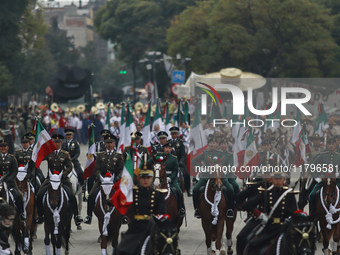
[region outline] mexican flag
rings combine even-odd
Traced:
[[[133,121],[133,119],[131,113],[132,112],[128,103],[127,108],[127,113],[125,127],[125,131],[124,146],[131,145],[131,136],[130,134],[137,131],[135,124]],[[124,152],[124,147],[123,150]]]
[[[280,123],[279,121],[281,117],[281,102],[280,100],[276,109],[273,113],[269,115],[267,119],[275,119],[278,121],[273,121],[273,123],[270,121],[265,121],[264,132],[269,128],[273,131],[280,127]]]
[[[234,165],[237,169],[237,167],[243,165],[245,149],[246,149],[247,141],[244,137],[245,137],[246,125],[246,114],[244,115],[234,115],[233,117],[232,124],[233,122],[232,129],[232,135],[235,141],[233,149],[233,157]],[[238,123],[236,124],[233,123]],[[245,125],[242,124],[244,123]]]
[[[123,153],[124,149],[125,135],[126,137],[125,130],[126,125],[125,120],[125,105],[126,104],[122,103],[122,111],[121,115],[120,132],[120,137],[119,142],[117,148],[117,150],[119,153]]]
[[[318,117],[316,126],[316,130],[315,133],[320,134],[318,135],[323,136],[323,132],[322,132],[324,128],[327,124],[327,118],[324,109],[323,103],[319,103],[318,110]]]
[[[132,204],[133,200],[133,169],[131,160],[130,155],[127,155],[126,161],[123,170],[121,179],[117,182],[114,186],[119,188],[114,194],[111,199],[111,202],[122,215],[125,215],[130,205]]]
[[[142,130],[143,136],[143,146],[147,147],[150,153],[151,151],[151,136],[150,127],[151,109],[151,103],[149,102],[148,106],[148,110],[146,116],[144,126]]]
[[[104,129],[110,130],[110,103],[108,103],[107,107],[108,105],[108,107],[106,119],[106,123],[104,127]]]
[[[245,151],[244,156],[243,166],[254,166],[258,165],[261,161],[261,158],[258,152],[256,147],[256,143],[254,139],[254,132],[250,130]],[[238,177],[242,179],[246,178],[250,175],[251,171],[247,172],[237,171],[237,173]]]
[[[164,109],[163,119],[165,120],[165,132],[169,133],[168,134],[168,139],[169,139],[173,138],[171,137],[169,129],[172,127],[169,117],[169,112],[168,114],[169,108],[169,102],[167,102]]]
[[[160,131],[164,131],[164,127],[165,129],[163,122],[161,110],[161,103],[159,97],[156,102],[156,108],[154,118],[152,129],[153,131],[155,126],[155,125],[159,124]]]
[[[295,164],[298,167],[302,165],[303,163],[307,162],[307,158],[306,160],[307,154],[311,153],[310,152],[310,149],[306,132],[306,127],[304,123],[303,126],[299,136],[299,140],[294,144],[296,144],[297,152],[297,158]]]
[[[95,160],[94,156],[96,156],[95,140],[94,135],[94,126],[92,123],[91,126],[89,128],[89,144],[87,157],[84,171],[83,175],[83,179],[86,180],[87,178],[92,176],[94,169],[95,164]]]
[[[296,118],[297,124],[294,128],[293,132],[292,141],[294,143],[299,140],[299,135],[302,129],[300,118],[300,111],[301,110],[297,109],[297,113]]]
[[[199,98],[197,101],[197,106],[195,112],[195,118],[194,116],[193,126],[190,133],[190,140],[189,153],[189,157],[188,161],[190,165],[190,173],[195,173],[193,167],[190,163],[192,159],[203,153],[203,149],[204,150],[208,147],[207,142],[205,135],[203,131],[203,127],[200,121],[201,111],[201,103]]]
[[[45,157],[56,150],[57,150],[57,148],[48,133],[44,128],[39,119],[37,122],[37,126],[35,140],[35,145],[33,149],[32,158],[33,162],[35,162],[35,167],[38,168]]]

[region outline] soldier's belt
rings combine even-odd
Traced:
[[[150,216],[148,215],[136,215],[135,214],[134,219],[141,220],[150,220]]]
[[[280,217],[273,217],[271,220],[272,224],[281,224],[282,222]]]

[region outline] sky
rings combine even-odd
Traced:
[[[44,5],[48,6],[49,4],[53,6],[57,6],[57,3],[59,3],[60,7],[64,6],[65,5],[71,5],[72,1],[75,5],[79,6],[79,0],[73,0],[75,1],[69,0],[56,0],[52,1],[44,0],[40,0],[40,2],[44,3]],[[90,1],[88,0],[81,0],[83,6],[84,5],[86,4]]]

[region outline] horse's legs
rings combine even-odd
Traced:
[[[211,224],[209,220],[207,221],[206,221],[202,219],[201,221],[203,229],[205,233],[206,240],[205,240],[207,248],[207,255],[212,255],[211,244],[211,231],[210,226]]]
[[[321,231],[323,235],[324,239],[323,240],[323,250],[324,254],[328,255],[328,251],[329,241],[331,237],[331,232],[329,231],[327,231],[326,227],[321,227]],[[326,223],[325,224],[326,226]]]
[[[236,211],[234,219],[226,219],[226,236],[227,242],[226,240],[227,248],[227,254],[229,255],[233,254],[232,243],[232,234],[234,226],[234,224],[236,217],[237,212]]]
[[[106,255],[107,253],[107,236],[106,236],[102,234],[101,235],[101,253],[102,255]]]
[[[53,250],[53,255],[56,255],[56,235],[52,233],[51,235],[51,239]]]
[[[49,234],[48,230],[46,226],[46,222],[45,224],[45,236],[44,240],[46,252],[46,255],[51,255],[50,250],[50,241]]]
[[[340,235],[339,230],[340,230],[339,226],[339,223],[334,226],[335,228],[335,230],[333,234],[333,246],[332,253],[333,255],[337,254],[338,248],[338,244],[340,239]]]
[[[29,230],[26,226],[24,233],[23,234],[23,250],[25,254],[27,254],[29,250]]]
[[[223,216],[223,218],[219,220],[216,226],[216,248],[215,255],[220,255],[221,247],[222,246],[221,243],[223,237],[224,223],[225,219]]]

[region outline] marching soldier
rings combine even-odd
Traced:
[[[325,131],[327,134],[327,138],[330,138],[336,135],[340,135],[340,127],[337,125],[336,120],[334,117],[331,117],[328,122],[329,128]]]
[[[321,189],[322,185],[323,185],[321,179],[327,176],[325,172],[324,167],[329,168],[329,172],[335,174],[336,170],[337,172],[336,166],[340,166],[340,154],[336,150],[337,144],[335,138],[330,138],[327,142],[327,149],[321,152],[315,156],[312,162],[310,168],[313,164],[315,171],[311,171],[311,176],[315,178],[318,182],[314,187],[313,191],[310,194],[309,200],[310,202],[310,215],[316,212],[317,199],[318,199],[317,191]],[[340,179],[336,179],[337,185],[340,188]],[[316,169],[321,168],[323,172],[317,172]]]
[[[308,137],[309,139],[313,144],[314,145],[310,147],[309,162],[312,162],[315,156],[321,152],[322,151],[326,149],[326,147],[321,145],[321,140],[322,142],[323,137],[320,137],[320,135],[316,133],[312,135],[314,136],[310,136]]]
[[[177,157],[171,154],[172,150],[172,146],[171,142],[167,141],[163,146],[163,152],[159,152],[156,157],[163,157],[167,156],[167,158],[165,162],[165,169],[167,176],[167,180],[170,185],[170,186],[174,188],[177,194],[177,202],[179,210],[179,214],[182,216],[186,215],[185,214],[185,207],[184,203],[183,194],[179,186],[177,177],[179,168]],[[149,159],[150,162],[153,162],[153,159]]]
[[[100,180],[100,175],[104,176],[108,172],[115,175],[115,181],[119,181],[124,165],[124,161],[121,153],[116,152],[114,148],[115,148],[115,143],[116,137],[111,134],[106,136],[105,145],[106,143],[106,151],[98,152],[94,169],[94,173],[93,173],[96,178],[96,182],[93,186],[88,197],[88,201],[87,216],[84,221],[85,224],[91,224],[92,219],[92,215],[96,192],[101,185]]]
[[[8,153],[9,147],[7,141],[3,140],[0,140],[0,150],[1,154],[0,165],[0,175],[2,176],[1,181],[6,183],[8,187],[8,189],[12,189],[12,194],[14,195],[15,201],[16,204],[19,211],[21,221],[26,221],[27,219],[26,215],[24,213],[23,203],[23,199],[21,194],[16,183],[16,176],[18,172],[18,166],[17,161],[14,155]]]
[[[211,165],[208,158],[212,159],[217,158],[217,160],[224,161],[224,156],[222,151],[217,149],[217,142],[216,138],[212,137],[208,140],[208,149],[203,151],[203,153],[199,155],[192,160],[192,164],[195,168],[202,160],[206,167],[207,166]],[[205,186],[209,178],[203,178],[201,175],[200,179],[193,189],[193,201],[195,212],[194,216],[197,218],[200,218],[199,212],[198,207],[199,209],[199,204],[200,188]],[[234,214],[233,210],[229,210],[234,207],[234,191],[227,179],[223,178],[222,181],[223,185],[226,187],[227,191],[226,197],[227,203],[227,208],[229,208],[227,211],[227,218],[233,218]]]
[[[158,153],[162,153],[163,151],[163,145],[167,142],[168,134],[166,132],[162,131],[158,132],[158,137],[159,143],[156,143],[152,145],[151,150],[151,156],[153,156],[157,154]]]
[[[96,145],[96,152],[101,152],[106,151],[106,146],[105,142],[107,135],[111,134],[109,130],[108,130],[105,129],[100,132],[102,141],[96,142],[95,147]]]
[[[47,160],[48,168],[48,172],[52,175],[54,171],[63,172],[61,181],[66,192],[70,200],[70,204],[73,210],[74,218],[76,225],[79,226],[83,221],[82,217],[78,213],[78,208],[76,199],[74,194],[72,190],[72,185],[70,181],[68,176],[72,170],[72,162],[69,154],[67,151],[61,150],[62,142],[64,138],[61,134],[53,134],[52,139],[58,149],[51,153],[43,160]],[[43,223],[44,219],[43,218],[43,197],[47,190],[49,186],[48,186],[50,179],[48,174],[41,186],[38,192],[37,197],[37,205],[38,217],[36,221],[39,224]]]
[[[132,206],[133,212],[133,220],[129,226],[127,232],[122,235],[122,239],[117,249],[119,255],[135,255],[140,251],[145,239],[149,235],[152,228],[151,222],[149,222],[151,215],[163,215],[167,213],[167,209],[163,194],[158,191],[154,190],[151,185],[152,184],[154,172],[153,171],[152,163],[148,163],[146,168],[146,165],[139,172],[138,178],[141,187],[133,187],[133,202]]]
[[[187,191],[187,194],[189,197],[193,195],[192,194],[190,190],[190,176],[187,169],[185,164],[186,156],[185,147],[182,140],[178,139],[179,129],[178,127],[172,127],[169,129],[172,139],[169,140],[173,146],[173,150],[177,158],[179,165],[183,170],[184,184]]]
[[[285,181],[288,176],[284,173],[278,172],[274,172],[270,174],[270,175],[273,186],[272,188],[265,189],[261,187],[257,189],[262,192],[250,199],[246,202],[242,204],[242,208],[249,212],[253,214],[260,220],[262,225],[264,228],[261,233],[257,233],[257,238],[253,241],[262,240],[256,244],[251,241],[249,242],[250,248],[254,248],[259,247],[265,243],[269,242],[277,236],[278,236],[286,219],[290,216],[290,212],[293,211],[293,212],[297,210],[297,206],[296,201],[293,190],[284,185]],[[240,243],[238,239],[238,246],[246,247],[248,242]],[[263,211],[257,209],[257,206],[260,206],[263,205]],[[278,207],[272,207],[277,203],[278,203]],[[272,215],[269,219],[268,215]],[[267,199],[264,198],[268,195]]]
[[[83,171],[80,164],[78,160],[78,158],[80,154],[80,148],[79,143],[75,140],[73,139],[74,135],[74,130],[70,128],[64,131],[66,136],[66,141],[63,142],[61,149],[65,151],[69,152],[70,157],[77,175],[79,185],[84,187]]]
[[[131,140],[132,140],[134,144],[134,148],[137,149],[138,153],[141,155],[138,157],[142,159],[144,154],[147,154],[149,159],[150,155],[148,150],[146,146],[141,145],[142,139],[142,133],[137,131],[130,134],[131,136]],[[133,157],[135,153],[131,150],[131,145],[129,145],[125,147],[123,155],[124,161],[125,162],[128,153],[130,156],[133,160],[135,158]]]

